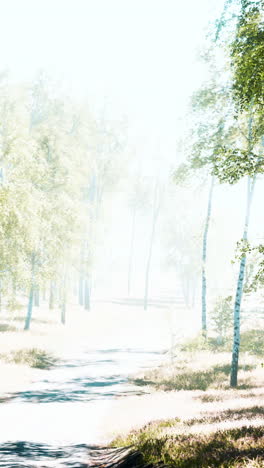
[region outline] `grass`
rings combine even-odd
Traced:
[[[138,451],[143,455],[144,465],[165,466],[179,468],[264,468],[264,409],[262,404],[263,396],[258,389],[251,393],[251,399],[243,399],[245,391],[233,390],[212,391],[218,394],[217,402],[212,403],[209,397],[206,402],[198,403],[197,398],[197,392],[173,392],[175,399],[170,401],[173,410],[176,405],[183,416],[162,420],[152,421],[138,429],[135,429],[124,435],[119,435],[110,443],[110,447],[129,447],[133,450]],[[185,401],[182,395],[186,393],[190,398]],[[188,417],[188,410],[192,416]],[[226,398],[220,398],[222,394]]]
[[[232,352],[233,339],[232,335],[227,336],[221,344],[216,337],[211,337],[205,338],[202,334],[197,335],[197,336],[187,340],[183,343],[181,347],[181,351],[190,352],[202,351],[221,352]],[[257,329],[249,329],[241,331],[241,336],[240,351],[249,353],[249,354],[257,356],[264,357],[264,331],[261,327]]]
[[[214,388],[228,388],[229,384],[230,366],[230,355],[226,353],[211,353],[207,351],[200,351],[196,353],[185,352],[178,356],[175,362],[161,366],[157,368],[146,372],[130,380],[137,385],[148,385],[158,389],[167,391],[176,390],[206,390]],[[264,375],[264,369],[261,368],[261,359],[257,358],[252,359],[250,356],[242,354],[239,369],[239,388],[248,388],[256,386],[257,374]]]
[[[22,349],[3,354],[0,355],[0,359],[1,359],[7,363],[12,364],[19,364],[26,365],[33,368],[42,369],[49,369],[56,364],[57,360],[52,354],[44,350],[36,348],[32,348],[28,349]]]
[[[18,331],[17,327],[14,326],[10,324],[4,323],[0,323],[0,331],[1,333],[6,332],[16,332]]]
[[[221,430],[208,434],[188,434],[162,435],[159,425],[154,426],[151,424],[141,430],[133,432],[124,439],[119,438],[112,442],[112,446],[132,446],[143,454],[145,464],[163,465],[178,468],[209,468],[207,467],[223,468],[254,467],[259,468],[264,466],[264,426],[256,427],[249,427],[245,426],[227,430]]]
[[[264,468],[264,424],[263,389],[264,379],[263,354],[256,348],[260,335],[251,330],[244,334],[243,351],[240,356],[239,383],[237,389],[230,389],[229,382],[231,352],[208,349],[211,345],[199,338],[199,346],[196,339],[187,342],[175,349],[175,358],[154,369],[146,371],[130,380],[136,385],[148,385],[152,393],[149,397],[153,407],[153,418],[141,426],[136,423],[132,430],[121,433],[116,431],[116,438],[111,442],[110,447],[130,447],[142,454],[145,465],[174,467],[179,468]],[[158,405],[163,405],[163,412],[168,416],[170,407],[172,417],[154,420]],[[148,406],[148,395],[137,402],[139,411]],[[124,403],[121,411],[125,412]]]

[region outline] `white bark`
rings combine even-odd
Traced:
[[[152,256],[153,246],[155,235],[156,224],[159,212],[160,204],[160,200],[158,200],[158,182],[156,182],[154,197],[153,215],[152,224],[152,228],[150,240],[149,251],[147,262],[145,277],[145,283],[144,304],[144,310],[146,310],[148,305],[149,278],[150,270]]]
[[[233,344],[232,359],[231,368],[230,383],[231,387],[236,387],[237,385],[238,364],[239,360],[240,338],[240,314],[241,304],[243,292],[243,287],[245,275],[246,259],[246,255],[243,255],[240,262],[239,274],[238,277],[236,295],[234,309],[234,321]],[[254,178],[248,177],[247,200],[246,212],[244,228],[243,239],[246,242],[248,238],[248,230],[250,215],[251,207],[256,180],[256,176],[252,177]]]
[[[135,229],[136,209],[135,205],[133,209],[132,220],[131,237],[130,248],[129,257],[128,276],[128,296],[130,295],[131,281],[132,266],[134,251],[134,247]]]
[[[202,261],[202,330],[204,334],[206,334],[207,328],[207,305],[206,301],[207,289],[206,264],[207,258],[207,247],[208,233],[211,216],[212,206],[212,201],[214,185],[214,176],[212,176],[209,194],[207,212],[204,230],[203,238]]]

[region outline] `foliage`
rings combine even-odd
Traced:
[[[217,332],[221,342],[224,340],[232,328],[233,314],[232,299],[232,295],[224,298],[220,297],[217,299],[214,307],[210,315],[210,320],[214,331]]]
[[[216,175],[220,182],[226,182],[233,184],[239,181],[243,177],[246,175],[253,177],[256,173],[264,173],[264,158],[253,153],[248,151],[247,149],[232,148],[220,147],[214,155],[212,159],[213,167],[213,171],[214,175]]]
[[[177,184],[181,184],[187,180],[190,175],[190,167],[185,163],[180,164],[178,167],[173,173],[173,181]]]
[[[91,224],[95,219],[106,191],[116,183],[121,173],[121,161],[122,137],[117,135],[106,121],[97,121],[87,111],[62,97],[58,97],[50,82],[41,73],[31,87],[10,85],[7,78],[0,88],[0,202],[1,215],[0,232],[0,270],[1,292],[10,304],[17,302],[12,286],[20,296],[39,289],[51,280],[56,281],[59,289],[64,289],[63,281],[57,279],[64,277],[67,271],[78,270],[80,265],[80,251],[84,242],[92,246]],[[82,266],[86,275],[91,266],[91,253],[86,250],[83,254]],[[91,192],[91,180],[95,181],[95,197]]]
[[[264,4],[262,0],[257,2],[243,2],[241,14],[239,19],[235,38],[230,47],[231,51],[231,65],[233,69],[233,90],[235,99],[240,110],[248,108],[253,101],[255,106],[262,111],[264,103],[264,33],[263,12]]]
[[[241,351],[243,352],[247,352],[253,355],[258,356],[264,357],[264,331],[259,329],[251,329],[253,330],[248,330],[243,332],[241,335]]]
[[[249,293],[253,291],[257,291],[258,287],[263,287],[264,283],[264,245],[260,244],[255,246],[248,242],[243,241],[237,242],[236,258],[240,260],[243,256],[247,255],[249,259],[250,275],[245,279],[247,280],[244,288],[245,292]]]

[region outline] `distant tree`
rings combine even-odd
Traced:
[[[196,170],[203,171],[207,174],[209,181],[209,189],[202,241],[202,264],[201,268],[202,298],[201,322],[203,335],[207,335],[207,251],[208,237],[211,218],[214,187],[215,185],[215,176],[211,172],[213,161],[219,147],[230,138],[229,134],[233,131],[226,122],[230,109],[228,104],[229,90],[218,84],[214,77],[209,85],[203,87],[193,94],[192,99],[192,118],[191,122],[192,128],[191,134],[189,138],[189,148],[187,148],[187,162],[182,164],[174,173],[174,182],[180,183]]]
[[[148,182],[141,176],[139,172],[132,175],[132,184],[129,195],[128,203],[131,213],[131,230],[130,241],[129,254],[128,269],[127,290],[128,296],[130,295],[131,287],[132,268],[134,255],[135,235],[136,230],[137,214],[147,209],[150,203],[150,188]]]
[[[264,172],[264,164],[262,140],[263,132],[263,108],[264,58],[263,25],[262,19],[263,11],[263,1],[254,1],[242,0],[236,31],[230,47],[232,78],[233,85],[232,89],[234,102],[236,107],[236,126],[241,134],[235,138],[232,145],[225,145],[219,148],[217,156],[214,160],[214,173],[221,182],[235,183],[243,177],[247,175],[247,198],[244,230],[241,245],[248,245],[248,228],[253,197],[257,174]],[[230,383],[232,387],[237,387],[238,367],[240,344],[240,312],[246,268],[246,257],[247,249],[245,249],[240,257],[240,263],[234,310],[234,331]],[[247,125],[247,132],[244,130]]]
[[[149,280],[153,250],[154,241],[155,237],[156,226],[160,210],[161,200],[161,188],[159,184],[158,179],[156,179],[154,190],[154,193],[152,209],[152,222],[150,238],[148,255],[147,257],[147,261],[145,273],[145,277],[144,300],[144,310],[147,310],[148,305],[149,289]]]

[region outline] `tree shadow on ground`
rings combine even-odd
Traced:
[[[204,370],[194,370],[190,368],[184,369],[179,367],[178,373],[167,377],[168,376],[153,375],[153,378],[140,378],[130,379],[130,381],[136,385],[142,386],[147,385],[155,387],[157,389],[161,389],[165,391],[178,390],[200,390],[205,391],[213,384],[221,385],[225,383],[228,375],[229,376],[231,367],[228,363],[224,365],[216,365]],[[253,384],[244,382],[236,388],[241,389],[253,388]],[[254,364],[253,365],[240,366],[239,368],[249,372],[255,368]]]
[[[35,385],[26,390],[9,395],[9,400],[17,400],[20,402],[39,403],[62,402],[80,402],[110,398],[127,395],[139,395],[147,392],[142,389],[138,389],[129,383],[126,375],[114,374],[106,377],[102,375],[91,376],[90,366],[101,368],[99,367],[103,365],[102,373],[105,365],[118,365],[120,356],[125,353],[139,353],[148,355],[153,353],[150,351],[145,351],[130,349],[131,348],[121,349],[115,349],[96,350],[81,354],[81,358],[62,362],[60,361],[55,365],[53,370],[44,374],[45,378],[40,382],[40,387]],[[80,368],[82,375],[72,378],[71,368]],[[62,380],[57,372],[58,369],[66,369],[69,368]],[[106,354],[112,355],[108,359],[103,357]],[[161,353],[155,352],[155,355]]]
[[[7,443],[0,445],[0,467],[25,468],[43,468],[48,466],[52,468],[87,468],[87,462],[89,451],[94,450],[94,447],[83,444],[80,444],[68,446],[54,446],[22,441],[17,442]]]
[[[185,421],[185,425],[191,426],[195,424],[212,424],[225,421],[237,421],[243,419],[252,420],[252,419],[256,420],[258,417],[263,419],[264,411],[264,407],[258,406],[253,406],[249,407],[235,409],[230,409],[219,412],[212,414],[204,412],[204,416],[192,419]]]

